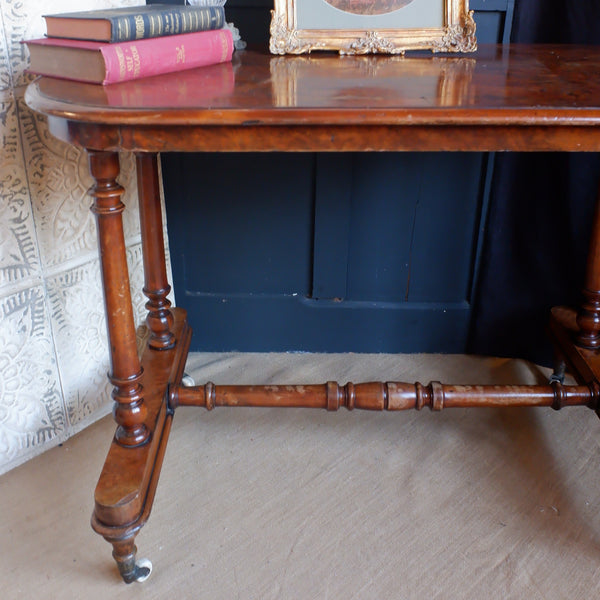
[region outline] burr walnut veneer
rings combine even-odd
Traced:
[[[113,555],[125,582],[145,579],[150,567],[136,560],[134,538],[149,516],[175,409],[180,405],[215,406],[283,406],[380,410],[490,406],[547,406],[555,409],[584,404],[597,411],[600,387],[600,217],[596,217],[580,308],[554,308],[550,327],[560,366],[547,385],[519,386],[481,386],[383,382],[291,386],[181,385],[191,336],[184,309],[170,307],[161,214],[158,153],[176,151],[600,151],[600,51],[595,47],[539,46],[489,46],[467,56],[320,56],[276,57],[254,51],[239,52],[231,63],[104,87],[41,77],[29,86],[25,98],[32,109],[46,115],[53,136],[86,149],[95,183],[90,192],[97,224],[109,341],[116,432],[96,489],[92,527],[113,545]],[[136,153],[149,340],[142,357],[138,356],[122,225],[122,188],[117,182],[120,151]],[[563,385],[564,366],[574,375],[576,385]]]

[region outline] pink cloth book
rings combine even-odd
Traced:
[[[221,29],[119,43],[111,43],[54,38],[44,38],[25,41],[29,49],[31,62],[29,71],[36,74],[53,76],[80,81],[107,84],[146,77],[228,61],[232,59],[233,47],[232,33],[227,29]]]

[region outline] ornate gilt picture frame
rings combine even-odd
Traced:
[[[274,54],[303,54],[318,50],[332,50],[344,54],[403,54],[408,50],[430,50],[434,52],[471,52],[477,49],[473,11],[469,11],[468,0],[274,0],[270,32],[270,51]]]

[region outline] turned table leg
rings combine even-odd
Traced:
[[[577,344],[585,348],[594,349],[600,348],[600,191],[599,193],[592,230],[586,273],[583,291],[583,301],[578,313],[577,320],[579,331],[577,338]]]
[[[566,367],[579,383],[589,385],[594,397],[592,404],[600,417],[599,401],[600,397],[600,189],[592,227],[583,292],[583,301],[578,309],[558,306],[553,308],[550,323],[550,329],[556,350],[557,364],[551,381],[562,381]]]
[[[115,401],[113,414],[118,426],[115,439],[123,446],[138,446],[148,441],[149,433],[144,424],[146,412],[142,396],[141,376],[142,371],[138,355],[122,220],[122,213],[125,207],[121,201],[123,189],[116,181],[119,171],[119,158],[117,153],[103,152],[89,152],[90,171],[96,182],[89,192],[95,200],[91,209],[96,216],[101,267],[111,364],[110,381],[114,386],[113,397]]]
[[[167,277],[164,247],[163,225],[160,198],[160,186],[158,170],[158,158],[156,154],[141,154],[136,157],[137,165],[137,176],[143,257],[145,280],[144,293],[149,299],[146,305],[148,310],[147,323],[150,333],[149,346],[154,349],[161,350],[172,348],[175,343],[175,337],[172,331],[173,323],[173,316],[170,310],[171,304],[167,297],[171,289]]]

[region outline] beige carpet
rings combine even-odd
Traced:
[[[93,490],[114,428],[108,417],[67,442],[0,478],[0,596],[3,600],[39,598],[56,599],[302,599],[591,599],[600,597],[600,422],[588,409],[485,409],[408,412],[391,414],[295,409],[181,409],[177,412],[152,516],[138,538],[139,555],[151,558],[155,569],[147,583],[127,586],[119,581],[108,546],[89,526]],[[298,383],[378,379],[449,383],[536,382],[548,374],[523,362],[451,356],[311,355],[272,355],[267,367],[264,355],[192,355],[188,369],[198,381]]]

